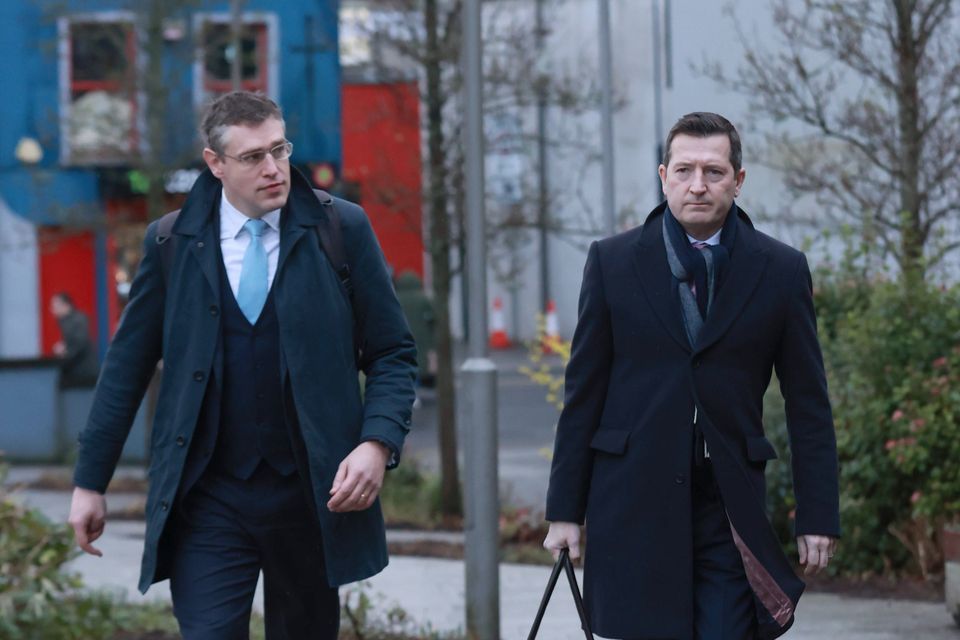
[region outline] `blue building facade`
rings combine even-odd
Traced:
[[[92,318],[101,352],[105,348],[124,302],[124,294],[139,257],[139,241],[150,216],[145,208],[144,157],[158,158],[166,170],[165,199],[174,209],[201,167],[197,120],[209,98],[231,89],[231,62],[239,54],[242,87],[267,93],[284,107],[288,138],[295,144],[292,162],[323,187],[339,176],[341,160],[338,0],[246,0],[242,4],[243,33],[238,53],[233,48],[229,0],[4,0],[0,5],[0,56],[5,96],[0,107],[0,359],[36,357],[48,353],[58,333],[46,309],[48,295],[66,289]],[[160,110],[147,103],[150,96],[163,95]]]

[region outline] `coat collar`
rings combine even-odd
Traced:
[[[702,352],[714,344],[725,334],[753,293],[763,274],[767,257],[758,242],[756,232],[746,212],[737,207],[738,227],[735,243],[722,285],[693,349],[684,331],[679,302],[673,292],[673,279],[668,266],[659,224],[667,203],[662,203],[649,214],[633,251],[635,264],[642,287],[652,308],[672,338],[684,348],[694,354]]]
[[[222,189],[221,181],[212,174],[209,169],[205,169],[197,179],[181,209],[171,233],[195,237],[190,245],[192,253],[197,257],[204,273],[214,290],[218,290],[219,280],[217,274],[216,253],[213,243],[219,241],[215,232],[214,217],[217,213]],[[291,167],[290,175],[291,189],[287,204],[282,209],[280,225],[280,249],[277,271],[279,273],[291,251],[305,233],[306,228],[320,224],[326,215],[323,207],[315,195],[309,182],[297,168]]]
[[[215,177],[209,169],[205,169],[196,180],[183,205],[172,232],[181,235],[195,235],[207,224],[219,201],[222,189],[222,182]],[[284,208],[284,216],[292,218],[293,223],[300,226],[314,226],[320,223],[325,214],[312,190],[310,183],[296,167],[291,167],[290,175],[291,189],[287,204]]]

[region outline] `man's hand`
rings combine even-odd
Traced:
[[[544,540],[543,547],[552,553],[554,560],[558,558],[561,550],[565,548],[569,548],[569,556],[572,561],[580,558],[580,525],[575,523],[561,522],[552,522],[549,527],[548,532]]]
[[[91,544],[101,536],[104,530],[106,513],[106,502],[104,496],[98,492],[78,487],[74,489],[68,522],[73,528],[78,545],[86,553],[100,557],[102,556],[102,552]]]
[[[331,498],[326,505],[333,512],[346,512],[363,510],[370,507],[378,495],[382,485],[385,472],[391,453],[387,446],[379,442],[367,441],[358,445],[340,464],[330,491]]]
[[[805,566],[804,575],[815,574],[826,567],[836,551],[837,539],[832,537],[816,535],[803,535],[797,537],[797,542],[800,564]]]

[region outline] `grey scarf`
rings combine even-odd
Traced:
[[[705,320],[701,315],[696,298],[687,283],[691,280],[691,276],[684,267],[670,238],[667,227],[667,212],[663,217],[662,231],[669,266],[672,274],[678,282],[677,290],[679,295],[684,326],[691,346],[695,345]],[[715,265],[712,253],[704,250],[703,257],[706,263],[708,288],[707,309],[708,314],[712,304],[716,288]]]

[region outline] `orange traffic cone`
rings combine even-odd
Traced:
[[[491,317],[491,327],[489,341],[489,345],[491,349],[505,349],[511,347],[511,343],[506,330],[502,300],[497,296],[493,302],[493,307]]]
[[[559,330],[559,324],[555,302],[551,299],[548,303],[545,316],[544,333],[542,341],[542,346],[543,352],[548,354],[557,352],[556,346],[561,340]]]

